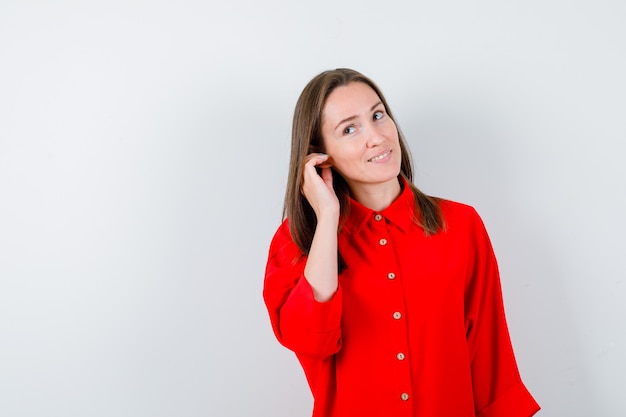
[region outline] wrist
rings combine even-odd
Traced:
[[[335,212],[330,211],[326,211],[326,212],[316,215],[317,221],[318,226],[332,226],[337,227],[339,220],[340,214],[339,216],[339,211]]]

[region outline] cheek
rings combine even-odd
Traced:
[[[395,124],[391,123],[388,129],[388,133],[389,137],[393,138],[395,142],[399,142],[399,134]]]
[[[354,174],[356,168],[355,167],[356,163],[353,159],[348,157],[344,153],[338,152],[330,153],[333,167],[339,174],[345,178],[350,177]]]
[[[362,156],[360,150],[353,147],[347,146],[342,146],[342,147],[334,149],[333,157],[337,164],[344,167],[348,167],[360,161]]]

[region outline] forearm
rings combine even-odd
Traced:
[[[286,220],[278,230],[272,240],[266,268],[263,295],[270,317],[273,329],[278,340],[286,347],[300,354],[322,359],[334,354],[341,348],[341,324],[342,304],[341,290],[339,286],[331,298],[323,302],[316,301],[312,287],[304,275],[307,258],[303,256],[299,249],[292,240]]]
[[[323,359],[338,352],[341,347],[341,318],[342,306],[341,291],[339,287],[333,296],[325,302],[319,302],[314,299],[314,292],[308,281],[303,276],[291,291],[289,296],[279,312],[280,319],[277,323],[277,337],[283,345],[297,353],[308,356]]]
[[[304,272],[304,276],[312,287],[315,300],[322,302],[328,301],[337,290],[338,284],[337,236],[338,220],[337,216],[319,217],[319,219],[308,256]]]

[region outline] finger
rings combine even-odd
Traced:
[[[305,165],[314,166],[320,166],[326,162],[329,158],[330,157],[326,154],[320,153],[317,153],[313,154],[309,154],[305,159]]]
[[[329,188],[332,188],[333,180],[332,174],[332,170],[328,167],[323,167],[321,171],[321,176],[323,180]]]
[[[323,168],[329,168],[333,166],[332,161],[332,157],[331,157],[328,155],[327,159],[323,162],[317,165],[318,167]]]

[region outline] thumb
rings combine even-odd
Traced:
[[[333,188],[333,179],[332,172],[331,168],[326,167],[328,168],[322,168],[321,171],[321,176],[326,185],[331,189]]]

